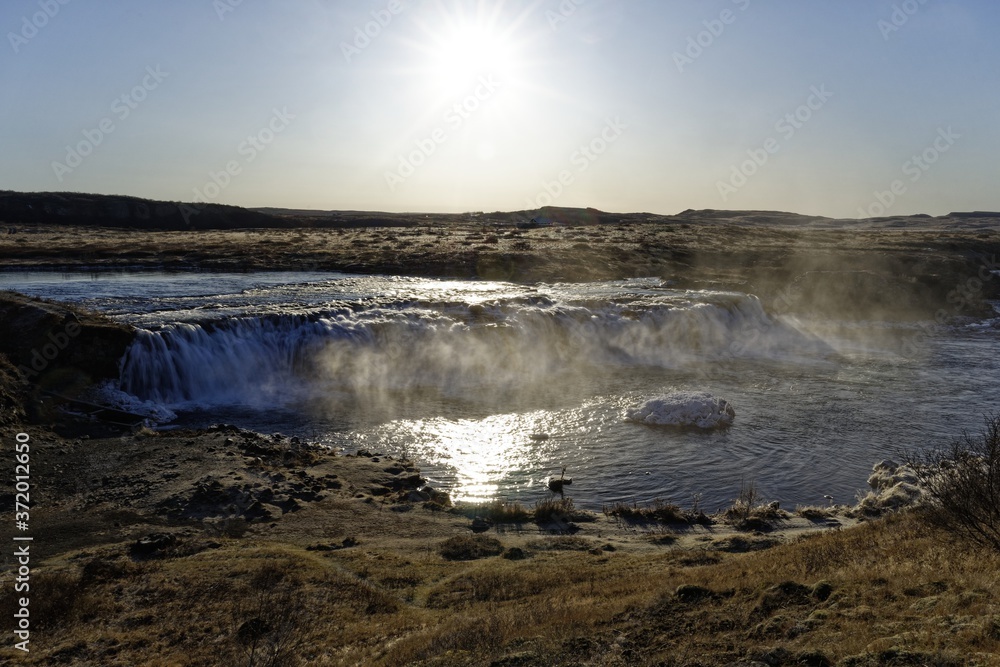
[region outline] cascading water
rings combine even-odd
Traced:
[[[677,368],[738,358],[765,358],[807,355],[815,358],[832,351],[821,342],[771,319],[754,296],[717,294],[700,303],[585,306],[547,302],[495,302],[487,304],[408,304],[357,311],[345,310],[317,314],[234,318],[204,323],[178,323],[140,332],[122,363],[121,389],[142,399],[173,405],[271,404],[277,399],[329,390],[361,391],[433,388],[443,392],[463,392],[473,388],[511,389],[572,372],[598,371],[606,365],[664,368]]]

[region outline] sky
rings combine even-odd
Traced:
[[[0,10],[0,189],[121,194],[173,201],[204,201],[253,207],[435,212],[510,211],[550,205],[671,214],[688,209],[778,210],[846,218],[1000,209],[997,160],[1000,150],[1000,3],[983,0],[565,0],[298,0],[4,0]]]

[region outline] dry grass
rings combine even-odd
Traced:
[[[836,509],[827,507],[817,506],[796,506],[794,513],[803,518],[813,521],[819,521],[832,518],[836,515]]]
[[[37,570],[36,581],[49,589],[44,632],[41,606],[31,655],[17,657],[19,664],[186,665],[247,665],[247,641],[258,641],[255,665],[480,665],[509,658],[509,665],[727,665],[750,657],[772,665],[1000,664],[1000,554],[959,544],[912,513],[866,523],[854,529],[819,534],[761,552],[741,554],[672,550],[600,552],[598,542],[571,537],[540,538],[528,560],[485,559],[453,562],[423,547],[359,547],[320,554],[287,544],[221,539],[221,548],[133,564],[119,547]],[[8,588],[2,599],[4,614],[14,602]],[[0,662],[14,658],[10,648],[3,647]]]
[[[442,557],[448,560],[473,560],[500,555],[503,551],[503,546],[501,542],[494,538],[481,535],[461,535],[447,539],[440,545],[439,550]]]
[[[576,509],[572,498],[563,498],[558,500],[554,499],[537,501],[532,512],[532,517],[536,523],[543,524],[550,523],[582,522],[593,521],[595,517],[589,511]]]
[[[722,513],[723,520],[741,530],[770,530],[777,523],[788,518],[787,513],[779,509],[778,503],[764,503],[754,483],[751,481],[742,483],[739,495],[730,507]]]
[[[700,524],[707,525],[711,523],[711,519],[699,511],[695,510],[687,511],[675,504],[657,499],[645,506],[640,506],[635,503],[618,502],[603,508],[604,515],[616,517],[626,521],[641,523],[688,524]]]
[[[530,522],[532,518],[532,513],[520,503],[501,500],[496,500],[488,503],[474,504],[467,503],[456,505],[454,512],[471,518],[480,517],[495,524],[520,524]]]

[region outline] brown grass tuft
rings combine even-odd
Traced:
[[[498,539],[481,535],[461,535],[447,539],[439,546],[440,555],[447,560],[457,561],[462,560],[473,560],[495,556],[501,554],[504,548],[502,544]]]

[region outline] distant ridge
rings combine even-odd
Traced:
[[[637,224],[642,223],[724,225],[751,227],[794,227],[806,229],[870,228],[901,229],[1000,229],[1000,213],[984,211],[956,212],[937,217],[922,214],[860,219],[840,219],[781,211],[754,210],[742,211],[707,209],[689,209],[675,215],[644,213],[611,213],[594,208],[546,206],[538,209],[505,212],[427,213],[398,213],[371,211],[331,211],[267,207],[251,209],[221,204],[201,204],[158,201],[129,196],[62,192],[25,193],[0,190],[0,224],[28,224],[160,230],[186,230],[350,228],[409,227],[424,225],[475,224],[498,226],[538,227]]]
[[[1000,212],[975,211],[973,212],[954,212],[950,213],[946,216],[941,217],[954,218],[995,218],[1000,219]]]
[[[21,193],[10,191],[0,191],[0,221],[7,223],[30,223],[96,227],[94,226],[158,230],[190,230],[294,227],[293,222],[239,207],[217,204],[188,204],[150,200],[128,196],[59,192]]]

